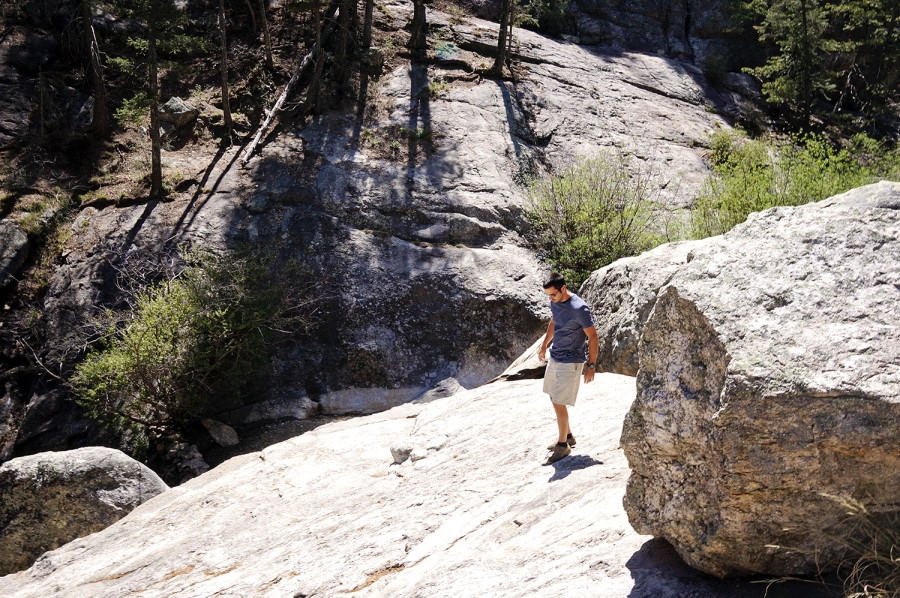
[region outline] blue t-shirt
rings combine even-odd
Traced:
[[[579,363],[585,361],[585,344],[588,338],[583,329],[593,327],[594,323],[588,306],[580,297],[570,292],[570,298],[562,302],[554,302],[550,304],[554,327],[550,356],[556,361],[564,363]]]

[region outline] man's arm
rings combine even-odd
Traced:
[[[541,346],[538,353],[538,357],[541,362],[545,361],[547,349],[553,337],[554,331],[554,327],[553,320],[552,317],[548,325],[548,328]]]
[[[591,365],[595,364],[598,356],[599,340],[595,326],[591,326],[583,329],[588,338],[589,348],[588,364]],[[591,382],[594,379],[595,369],[590,367],[585,367],[584,374],[584,379],[585,383]]]

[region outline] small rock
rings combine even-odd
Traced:
[[[456,378],[448,377],[441,381],[430,390],[418,397],[415,401],[417,403],[426,403],[436,399],[448,397],[458,392],[465,390],[465,388],[461,386]]]
[[[192,122],[199,114],[199,110],[191,106],[179,98],[173,97],[160,107],[159,119],[162,125],[170,125],[174,128],[180,128]]]
[[[730,72],[725,75],[723,82],[725,88],[740,94],[740,95],[751,98],[755,98],[761,96],[761,88],[759,82],[748,74],[742,73]]]
[[[390,449],[395,464],[400,464],[404,462],[409,459],[414,449],[411,446],[401,445],[399,446],[395,446]]]
[[[202,424],[212,437],[217,444],[224,447],[233,446],[239,443],[239,437],[236,431],[231,427],[223,423],[216,420],[206,418],[201,421]]]
[[[382,52],[375,48],[371,48],[363,53],[360,59],[360,63],[367,70],[371,72],[380,73],[384,63],[384,56]]]
[[[319,404],[314,402],[303,393],[297,393],[293,397],[285,399],[275,399],[252,404],[225,412],[218,413],[217,417],[232,425],[241,425],[270,422],[288,419],[295,419],[300,420],[307,419],[319,412]]]
[[[268,211],[271,206],[271,200],[267,194],[257,194],[254,195],[243,203],[245,209],[252,214],[259,214]]]

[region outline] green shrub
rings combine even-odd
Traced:
[[[771,140],[751,140],[735,132],[718,132],[710,140],[712,174],[703,186],[691,211],[692,235],[698,238],[724,233],[745,220],[750,213],[776,206],[793,206],[815,201],[885,178],[896,178],[899,171],[897,153],[887,152],[873,140],[858,136],[849,148],[838,149],[820,136],[808,136],[781,143]]]
[[[273,346],[311,321],[314,302],[308,273],[299,264],[277,262],[273,255],[259,255],[246,251],[235,254],[186,253],[187,266],[181,273],[136,294],[133,309],[122,317],[109,313],[110,326],[101,348],[88,356],[70,380],[80,403],[97,419],[111,428],[152,439],[183,430],[200,416],[209,403],[223,396],[239,397],[253,390],[268,364]]]
[[[532,231],[536,244],[548,252],[550,261],[574,288],[581,284],[592,272],[620,258],[637,254],[655,245],[653,226],[660,206],[658,199],[659,190],[649,172],[629,168],[624,159],[608,154],[602,154],[570,168],[558,176],[540,179],[531,183],[526,214],[533,226]]]
[[[124,100],[121,107],[117,109],[114,116],[120,127],[125,128],[131,125],[141,125],[149,116],[150,100],[146,93],[141,92],[131,98]]]

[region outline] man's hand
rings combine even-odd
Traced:
[[[587,383],[591,382],[594,378],[595,372],[596,371],[592,368],[585,367],[584,372],[584,382]]]
[[[539,348],[538,357],[540,362],[542,362],[546,361],[546,350],[547,350],[545,345],[542,345],[540,349]]]

